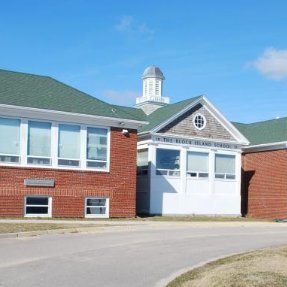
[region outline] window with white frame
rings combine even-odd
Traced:
[[[109,137],[110,135],[109,128],[99,127],[83,127],[83,131],[80,125],[72,124],[59,124],[55,123],[53,133],[52,123],[47,121],[29,120],[28,121],[19,119],[0,117],[0,164],[9,164],[34,165],[46,167],[58,167],[83,168],[106,171],[109,167]],[[82,136],[86,133],[86,142]]]
[[[20,120],[16,119],[2,118],[0,118],[0,139],[1,137],[0,144],[0,162],[9,163],[19,163],[20,161]]]
[[[51,206],[52,198],[47,196],[26,196],[25,199],[25,216],[30,217],[50,217],[51,215]]]
[[[27,149],[28,147],[27,156],[27,164],[46,165],[51,165],[51,123],[44,122],[30,121],[28,123],[28,142]]]
[[[148,173],[148,149],[137,150],[137,175],[147,175]]]
[[[187,173],[190,177],[199,178],[208,178],[209,174],[209,154],[207,153],[202,152],[188,151],[187,154]]]
[[[79,167],[80,165],[80,126],[74,125],[63,124],[59,124],[59,128],[58,151],[58,165],[61,166]]]
[[[176,176],[180,176],[180,151],[178,150],[168,149],[164,149],[158,148],[156,151],[156,174],[159,175]]]
[[[109,217],[109,199],[107,198],[99,198],[89,197],[85,199],[85,217]]]
[[[201,130],[205,128],[206,124],[206,120],[204,116],[198,113],[198,114],[195,115],[193,121],[194,126],[199,130]]]
[[[228,179],[232,180],[236,178],[235,171],[235,157],[234,155],[220,154],[215,154],[215,178],[220,179]]]
[[[96,128],[88,127],[87,130],[87,153],[86,157],[87,161],[86,160],[87,167],[92,168],[103,169],[107,169],[108,159],[108,130],[104,128]]]

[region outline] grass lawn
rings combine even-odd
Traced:
[[[212,262],[188,272],[180,276],[168,284],[168,287],[248,287],[267,287],[265,286],[280,287],[287,287],[287,246],[261,250],[233,256],[222,259]]]
[[[0,223],[0,234],[7,233],[16,233],[20,232],[39,231],[49,230],[62,229],[67,229],[82,228],[97,227],[101,227],[104,225],[92,225],[84,224],[86,225],[78,224],[71,224],[51,223],[31,223],[33,224],[25,223]]]

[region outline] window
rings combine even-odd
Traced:
[[[88,217],[109,217],[109,199],[107,198],[86,198],[85,203],[85,216]]]
[[[206,124],[206,120],[204,116],[200,114],[196,114],[193,120],[194,126],[199,130],[200,130],[204,129]]]
[[[28,121],[28,143],[27,162],[28,164],[47,165],[51,165],[51,123],[40,122],[32,121]]]
[[[26,196],[25,199],[25,216],[30,217],[50,217],[51,215],[51,197],[45,196]]]
[[[59,133],[58,156],[58,165],[61,166],[69,166],[76,167],[80,166],[80,126],[61,124],[59,126]]]
[[[234,155],[216,154],[215,157],[215,178],[222,179],[235,179],[235,157]]]
[[[180,176],[180,170],[179,172],[180,166],[180,152],[179,150],[161,149],[157,149],[156,154],[156,174],[158,175],[179,176]]]
[[[187,154],[187,175],[198,178],[208,178],[209,174],[209,157],[208,153],[198,152],[188,151]]]
[[[137,175],[147,175],[148,173],[148,149],[143,149],[145,150],[138,150],[137,153]]]
[[[107,169],[107,138],[108,130],[103,128],[87,128],[87,167],[92,168],[103,169]]]
[[[19,157],[20,151],[20,120],[15,119],[1,118],[0,119],[0,138],[1,136],[0,145],[0,162],[11,163],[19,163],[20,161],[20,155]]]

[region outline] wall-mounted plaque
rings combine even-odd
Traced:
[[[25,179],[24,181],[24,185],[27,186],[46,187],[54,187],[55,185],[55,180],[53,179]]]

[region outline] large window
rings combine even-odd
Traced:
[[[59,124],[46,121],[19,119],[15,119],[0,117],[0,164],[10,164],[28,166],[34,165],[46,167],[61,168],[73,168],[90,169],[102,171],[107,171],[109,168],[110,147],[109,140],[110,133],[109,128],[99,127],[89,127],[73,124]]]
[[[26,196],[25,199],[25,216],[34,217],[50,217],[51,215],[51,201],[52,201],[51,197],[45,196]]]
[[[180,152],[179,150],[165,149],[157,149],[156,152],[156,174],[158,175],[179,176],[180,176],[180,170],[179,172],[180,166]]]
[[[0,118],[0,139],[1,137],[0,144],[0,162],[13,163],[18,163],[20,160],[19,153],[20,155],[20,120],[14,119]]]
[[[107,167],[107,147],[108,141],[107,143],[108,137],[107,138],[108,132],[108,130],[103,128],[87,128],[87,167],[92,168],[102,169],[106,169]]]
[[[107,198],[86,198],[85,203],[85,216],[88,217],[109,217],[109,199]]]
[[[195,178],[208,178],[209,174],[209,158],[208,153],[198,152],[188,151],[187,154],[187,175],[188,175]]]
[[[148,149],[144,149],[142,150],[138,150],[137,153],[137,175],[147,175],[148,173]]]
[[[235,179],[235,156],[233,155],[220,154],[216,154],[215,157],[215,178],[222,179]]]
[[[28,123],[28,144],[27,163],[32,164],[51,165],[51,123],[30,121]]]
[[[80,166],[80,126],[61,124],[59,126],[59,133],[58,156],[58,165],[61,166],[72,166],[76,167]]]

